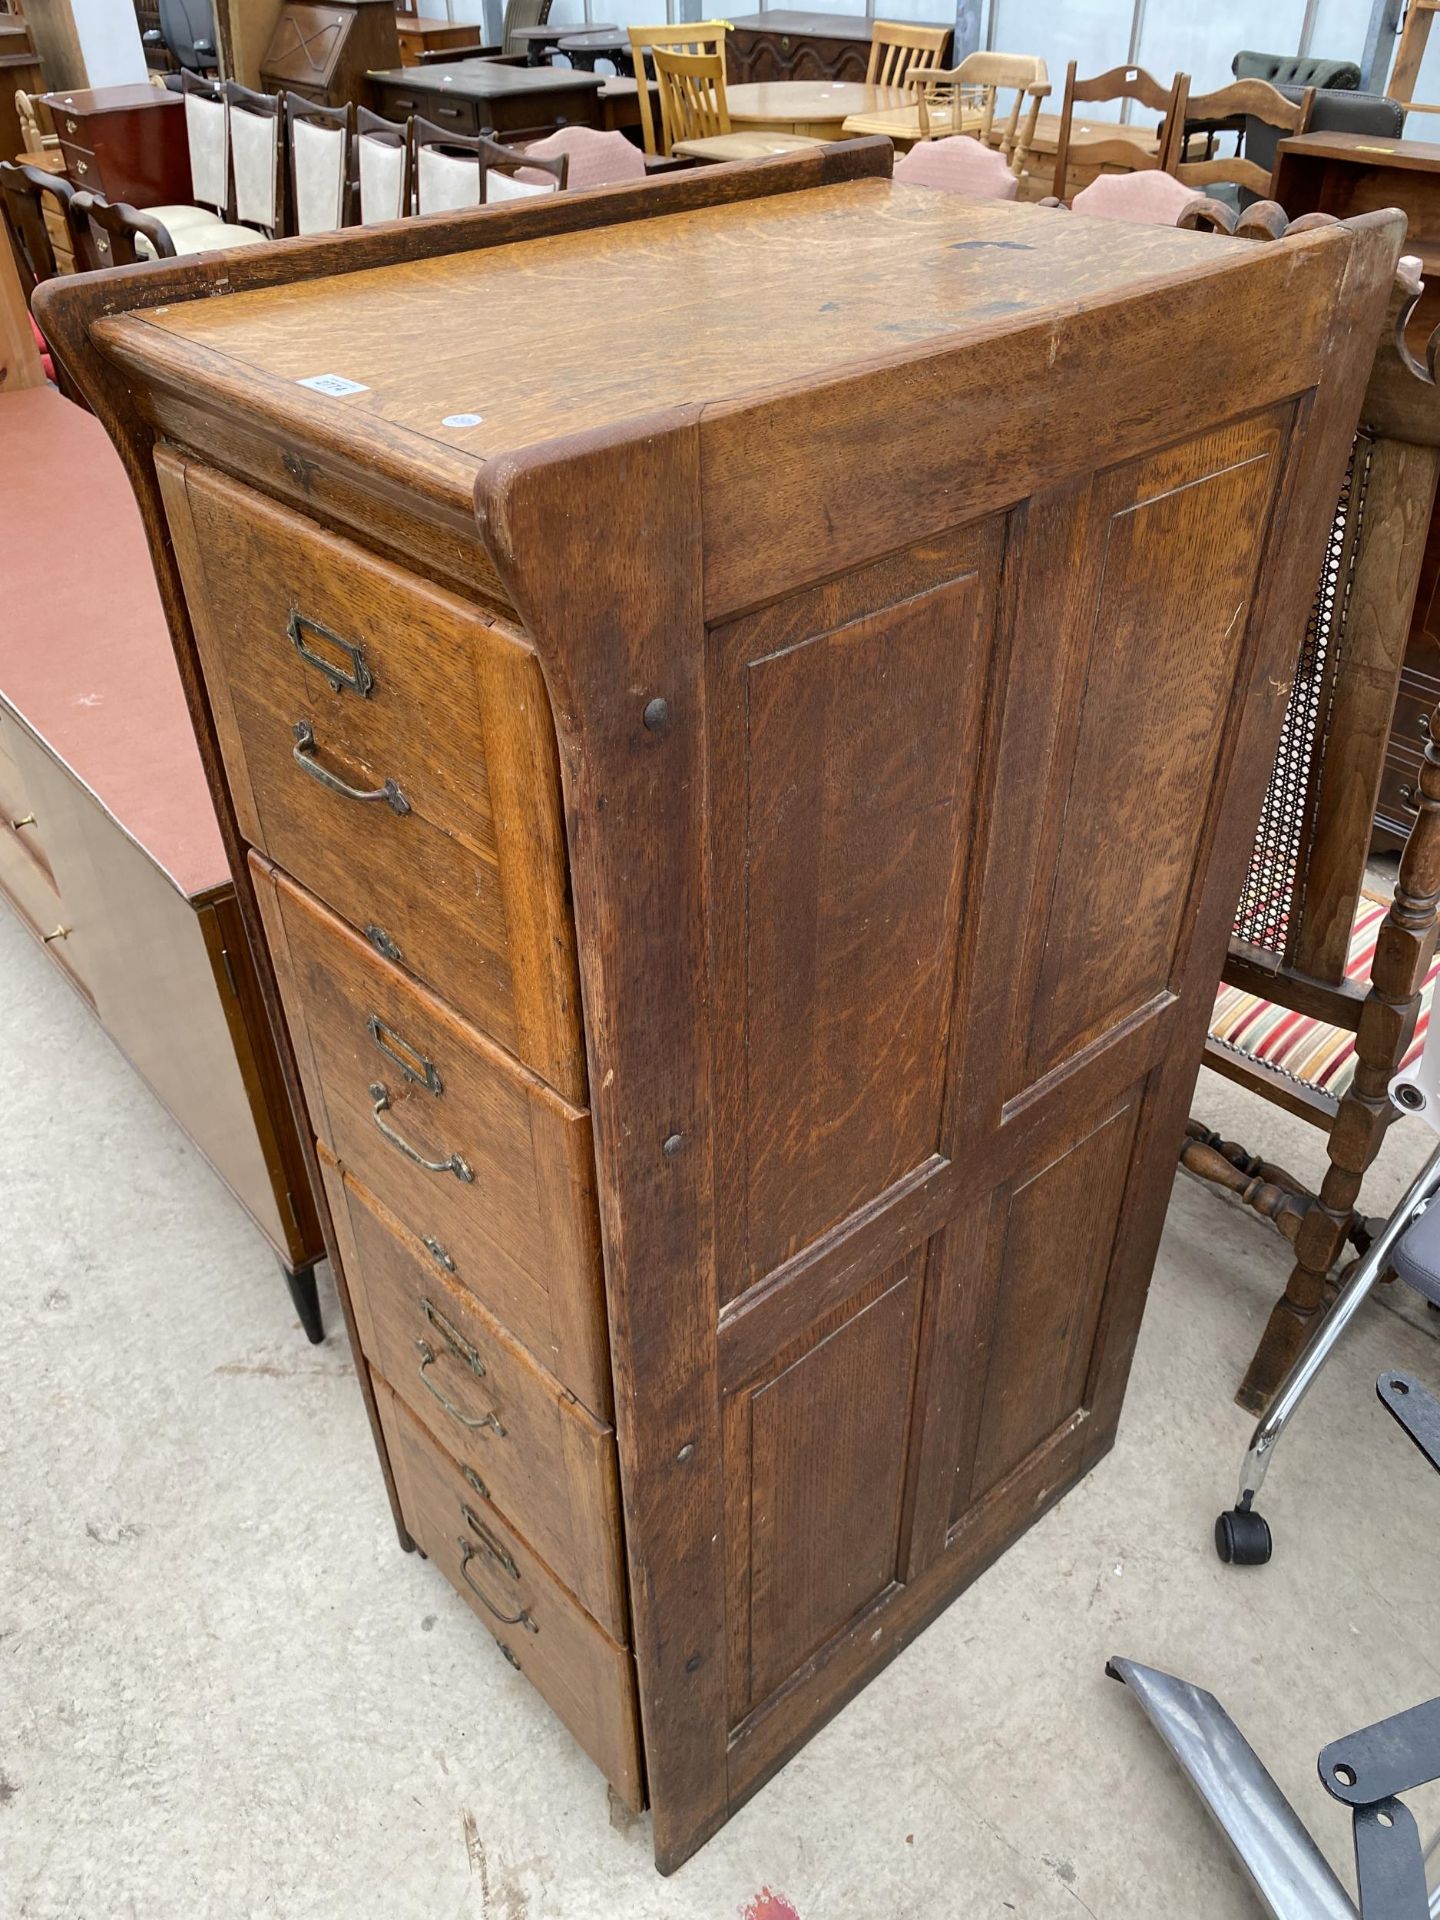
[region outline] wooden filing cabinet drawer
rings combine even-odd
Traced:
[[[376,1374],[376,1392],[402,1513],[411,1536],[467,1599],[510,1659],[534,1684],[628,1805],[638,1810],[643,1803],[633,1665],[629,1656],[575,1603],[499,1513],[479,1495],[459,1464],[432,1440]]]
[[[627,1638],[614,1436],[553,1379],[448,1275],[437,1256],[411,1237],[321,1146],[318,1150],[364,1352],[432,1435],[475,1475],[484,1495],[520,1530],[558,1578],[618,1642]]]
[[[584,1073],[555,745],[544,683],[530,648],[466,605],[226,477],[163,452],[157,459],[237,814],[245,837],[340,913],[382,952],[425,981],[570,1099],[584,1099]]]
[[[610,1392],[589,1115],[569,1105],[394,967],[283,875],[251,855],[259,896],[315,1129],[326,1146],[418,1239],[436,1239],[454,1260],[457,1279],[594,1413],[609,1416]]]

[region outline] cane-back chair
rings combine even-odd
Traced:
[[[1182,1164],[1244,1200],[1294,1242],[1295,1264],[1236,1397],[1244,1408],[1263,1410],[1303,1341],[1349,1238],[1363,1249],[1369,1235],[1358,1205],[1364,1176],[1394,1115],[1386,1090],[1392,1075],[1421,1048],[1428,1020],[1440,895],[1440,808],[1421,803],[1393,902],[1366,893],[1365,876],[1372,821],[1440,466],[1440,395],[1406,351],[1398,329],[1415,304],[1418,262],[1406,261],[1374,363],[1289,701],[1205,1048],[1207,1065],[1326,1132],[1328,1164],[1318,1195],[1281,1168],[1191,1121]]]

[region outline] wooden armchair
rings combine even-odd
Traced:
[[[154,217],[125,203],[111,203],[91,192],[77,192],[70,207],[76,235],[77,265],[86,272],[176,257],[177,247],[165,225]]]
[[[1205,95],[1189,96],[1181,109],[1181,132],[1169,169],[1184,185],[1203,191],[1236,189],[1238,199],[1250,194],[1266,198],[1272,189],[1273,161],[1262,166],[1242,152],[1221,156],[1212,151],[1217,130],[1233,131],[1238,141],[1243,138],[1247,120],[1275,130],[1279,138],[1307,131],[1315,102],[1315,88],[1306,89],[1297,104],[1266,82],[1247,78]],[[1187,156],[1197,134],[1205,138],[1206,154],[1194,160]]]
[[[1177,73],[1168,89],[1138,66],[1119,67],[1085,81],[1077,78],[1076,62],[1069,62],[1056,149],[1053,192],[1059,199],[1068,199],[1067,183],[1077,105],[1130,101],[1161,117],[1154,143],[1138,129],[1116,123],[1112,134],[1107,126],[1104,136],[1086,141],[1084,167],[1102,170],[1139,171],[1154,168],[1170,172],[1189,86],[1189,75]]]
[[[1288,1172],[1191,1120],[1181,1160],[1187,1169],[1229,1190],[1278,1227],[1295,1245],[1295,1264],[1236,1397],[1250,1411],[1262,1410],[1301,1345],[1348,1238],[1364,1246],[1368,1230],[1357,1210],[1363,1178],[1395,1113],[1386,1096],[1390,1078],[1419,1043],[1416,1026],[1429,995],[1440,902],[1440,808],[1422,807],[1410,835],[1393,904],[1365,896],[1364,875],[1375,803],[1440,465],[1440,394],[1398,337],[1419,282],[1398,288],[1373,367],[1234,927],[1206,1050],[1206,1064],[1326,1132],[1329,1165],[1317,1195]]]
[[[1051,91],[1045,62],[1037,57],[985,52],[970,53],[955,68],[911,70],[906,82],[916,94],[922,141],[949,134],[971,133],[986,146],[999,149],[1016,180],[1025,176],[1040,107]],[[1000,116],[1000,95],[1014,92],[1009,114]]]
[[[51,222],[61,226],[68,244],[70,262],[73,266],[76,237],[71,208],[76,192],[68,179],[29,164],[0,163],[0,225],[13,257],[19,286],[28,310],[36,286],[55,276],[59,270]],[[66,397],[85,405],[61,361],[52,355],[58,385]]]

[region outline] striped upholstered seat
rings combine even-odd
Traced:
[[[1236,987],[1222,986],[1216,998],[1210,1026],[1210,1040],[1230,1053],[1260,1064],[1322,1092],[1338,1102],[1348,1090],[1355,1070],[1355,1037],[1352,1032],[1299,1013]],[[1368,982],[1378,936],[1389,905],[1362,894],[1350,941],[1345,977],[1362,985]],[[1438,954],[1426,976],[1413,1040],[1404,1060],[1406,1065],[1418,1056],[1425,1041],[1440,958]]]

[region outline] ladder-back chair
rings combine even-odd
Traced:
[[[871,46],[866,75],[867,84],[897,87],[904,85],[911,73],[937,69],[951,38],[949,27],[918,26],[876,19],[872,27]]]
[[[1107,124],[1104,137],[1087,140],[1084,151],[1085,168],[1139,171],[1154,168],[1170,172],[1189,86],[1189,75],[1177,73],[1168,88],[1138,66],[1117,67],[1085,81],[1077,77],[1076,61],[1069,62],[1057,141],[1053,191],[1057,198],[1068,199],[1067,182],[1077,105],[1130,102],[1160,116],[1156,145],[1138,131],[1117,121],[1112,132]]]
[[[1169,170],[1185,185],[1209,193],[1213,188],[1230,186],[1264,198],[1270,194],[1273,171],[1273,142],[1266,143],[1272,158],[1262,165],[1242,151],[1228,156],[1212,154],[1213,134],[1205,132],[1206,155],[1195,159],[1187,157],[1197,129],[1212,129],[1224,123],[1231,123],[1238,139],[1243,138],[1247,119],[1276,130],[1279,138],[1307,131],[1315,103],[1315,88],[1306,89],[1298,102],[1293,102],[1269,83],[1255,79],[1240,80],[1206,95],[1189,95],[1181,111],[1181,131]]]
[[[1236,1397],[1249,1411],[1262,1411],[1302,1344],[1349,1238],[1363,1249],[1368,1230],[1357,1210],[1363,1180],[1393,1116],[1386,1085],[1423,1039],[1440,903],[1440,827],[1434,807],[1420,809],[1392,904],[1366,895],[1364,883],[1372,820],[1440,466],[1440,396],[1398,334],[1418,298],[1418,262],[1408,261],[1375,357],[1233,929],[1206,1049],[1205,1064],[1326,1132],[1328,1165],[1317,1194],[1283,1169],[1191,1120],[1181,1162],[1191,1171],[1227,1189],[1276,1225],[1294,1244],[1296,1261]],[[1426,885],[1413,891],[1410,876],[1424,873]]]

